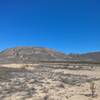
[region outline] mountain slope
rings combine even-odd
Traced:
[[[100,61],[100,52],[92,52],[90,53],[82,54],[81,56],[87,59],[95,61]]]
[[[100,52],[89,52],[91,53],[79,54],[69,54],[69,55],[71,58],[80,60],[85,61],[100,61]]]
[[[10,62],[28,62],[39,61],[50,60],[65,59],[67,56],[63,53],[58,52],[47,48],[35,47],[15,47],[17,48],[13,48],[7,49],[5,50],[0,53],[0,59],[1,61]]]
[[[76,60],[81,61],[99,61],[100,63],[100,52],[95,52],[83,54],[69,54],[69,55],[59,52],[46,48],[40,47],[15,47],[17,48],[12,48],[6,49],[1,52],[0,53],[0,63],[27,63],[31,62],[46,61],[78,61]]]

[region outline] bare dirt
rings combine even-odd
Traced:
[[[38,64],[1,64],[0,71],[0,100],[100,100],[100,65],[96,66],[97,65],[92,65],[92,68],[91,65],[74,65],[56,64],[46,64],[40,63]],[[95,93],[93,97],[92,98],[90,87],[91,82],[94,82],[95,86]]]

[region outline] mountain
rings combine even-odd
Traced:
[[[9,63],[14,62],[19,62],[17,63],[21,62],[19,63],[24,62],[28,62],[41,61],[50,60],[48,61],[53,60],[57,60],[64,59],[69,56],[66,55],[66,54],[58,52],[57,51],[46,48],[38,47],[18,47],[14,48],[11,48],[4,50],[1,52],[0,53],[0,62],[9,62],[7,63],[11,62]]]
[[[100,52],[88,52],[90,53],[80,54],[69,54],[70,57],[74,59],[77,59],[83,61],[99,61],[100,63]]]
[[[65,54],[51,49],[40,47],[17,47],[15,48],[9,48],[4,50],[0,52],[0,63],[28,63],[42,61],[99,61],[100,63],[100,52],[95,52],[83,54]]]
[[[92,52],[90,53],[82,54],[81,56],[87,59],[95,61],[100,61],[100,52]]]

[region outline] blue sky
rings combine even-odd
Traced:
[[[100,1],[98,0],[0,0],[0,50],[7,48],[19,46],[31,46],[46,47],[51,48],[67,53],[80,53],[96,51],[100,51]]]

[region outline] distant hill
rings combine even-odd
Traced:
[[[89,52],[91,53],[79,54],[69,54],[70,57],[74,59],[78,59],[84,61],[100,61],[100,52]]]
[[[81,56],[87,59],[95,61],[100,61],[100,52],[92,52],[90,53],[82,54]]]
[[[0,52],[0,63],[27,63],[31,62],[46,61],[68,61],[72,60],[73,61],[78,61],[76,60],[81,61],[100,61],[100,52],[95,52],[83,54],[65,54],[51,49],[40,47],[17,47],[15,48],[9,48],[4,50]]]
[[[64,59],[67,57],[69,58],[66,54],[58,52],[57,51],[46,48],[38,47],[17,47],[15,48],[11,48],[4,50],[0,53],[0,62],[9,62],[7,63],[12,62],[19,62],[17,63],[21,62],[19,63],[24,62],[28,62],[41,61],[50,60],[48,61],[52,60],[56,60],[59,59],[57,60]]]

